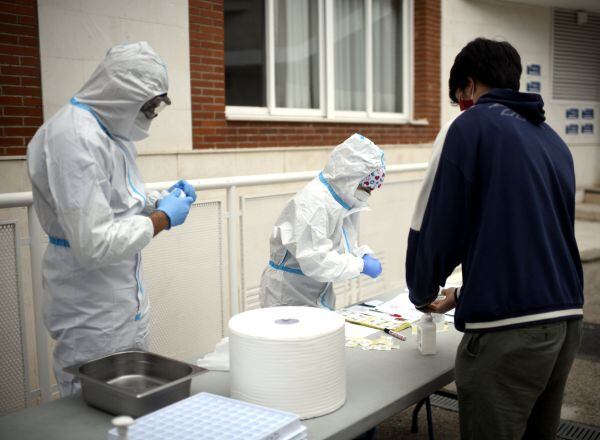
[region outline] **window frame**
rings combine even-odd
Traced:
[[[266,107],[246,106],[226,106],[225,113],[228,120],[247,120],[265,121],[351,123],[355,122],[366,123],[401,124],[412,122],[413,84],[413,69],[414,31],[413,24],[414,0],[402,0],[402,37],[403,100],[402,104],[403,112],[377,112],[373,110],[373,95],[372,6],[372,0],[363,0],[365,7],[366,45],[366,72],[365,76],[366,98],[366,111],[341,111],[335,109],[335,91],[334,52],[335,48],[334,29],[334,0],[318,0],[319,58],[319,108],[313,109],[276,107],[275,94],[275,42],[274,33],[275,15],[275,0],[265,0],[266,84]]]

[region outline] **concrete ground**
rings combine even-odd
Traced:
[[[584,339],[581,350],[572,367],[566,387],[561,416],[564,419],[588,425],[600,426],[600,222],[576,221],[576,234],[584,268],[585,297],[584,318]],[[419,433],[413,435],[410,431],[413,406],[380,424],[377,428],[373,440],[393,440],[400,439],[415,440],[428,439],[427,427],[424,408],[420,411]],[[433,407],[434,432],[437,440],[460,440],[458,413]],[[454,392],[453,384],[447,388]]]

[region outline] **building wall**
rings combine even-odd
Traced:
[[[37,28],[37,9],[35,0],[23,0],[0,6],[0,156],[11,155],[21,155],[25,153],[27,144],[39,126],[42,122],[42,104],[41,95],[39,42]]]
[[[151,137],[137,144],[140,153],[191,151],[191,107],[189,65],[188,8],[186,0],[146,0],[142,1],[126,0],[79,1],[67,0],[38,0],[44,119],[48,119],[76,93],[95,69],[110,47],[121,43],[145,40],[159,53],[168,66],[170,86],[169,93],[173,104],[154,121],[151,130]]]
[[[181,178],[199,178],[309,170],[321,168],[332,148],[354,132],[361,132],[383,146],[389,164],[426,161],[429,157],[430,145],[439,127],[440,0],[414,0],[414,34],[415,40],[414,75],[420,79],[414,82],[414,119],[426,119],[427,123],[395,125],[388,124],[249,122],[225,120],[224,82],[223,11],[222,0],[148,0],[143,2],[132,0],[83,1],[67,0],[38,0],[42,87],[44,119],[51,117],[79,89],[110,47],[118,43],[146,40],[164,57],[169,69],[170,89],[173,105],[153,122],[150,138],[137,144],[140,166],[146,181],[160,181]],[[0,160],[1,192],[24,191],[30,188],[23,156],[10,156]],[[18,150],[0,150],[0,154],[25,154],[26,137]],[[38,97],[38,122],[42,123]],[[4,14],[4,3],[0,3],[0,13]],[[28,129],[31,136],[35,131],[35,126]]]
[[[524,68],[524,73],[521,79],[521,90],[525,92],[527,79],[536,79],[526,76],[525,67],[528,63],[541,64],[541,93],[545,102],[547,121],[568,144],[573,155],[577,182],[578,187],[600,185],[600,136],[598,132],[600,103],[596,102],[560,101],[552,98],[552,7],[530,6],[496,0],[443,0],[442,5],[442,28],[441,37],[442,45],[441,68],[441,119],[443,124],[459,113],[459,108],[450,105],[448,94],[448,84],[449,72],[456,55],[468,42],[477,37],[483,37],[509,41],[520,53]],[[591,136],[573,136],[565,134],[565,109],[572,106],[595,108],[595,134]]]

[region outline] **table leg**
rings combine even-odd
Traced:
[[[431,405],[429,396],[416,403],[417,404],[413,411],[412,420],[411,433],[418,433],[418,415],[421,408],[425,405],[426,409],[427,422],[428,430],[428,434],[429,440],[434,440],[433,424],[432,417]]]

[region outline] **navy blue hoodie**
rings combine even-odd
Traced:
[[[550,126],[545,124],[542,96],[503,89],[493,89],[479,99],[476,105],[463,112],[440,132],[426,178],[418,200],[409,235],[406,265],[406,278],[411,300],[416,306],[424,306],[436,298],[438,289],[457,266],[462,264],[463,284],[459,290],[455,321],[456,328],[469,333],[572,318],[581,318],[583,302],[583,280],[581,263],[574,233],[575,180],[572,156],[567,146]]]

